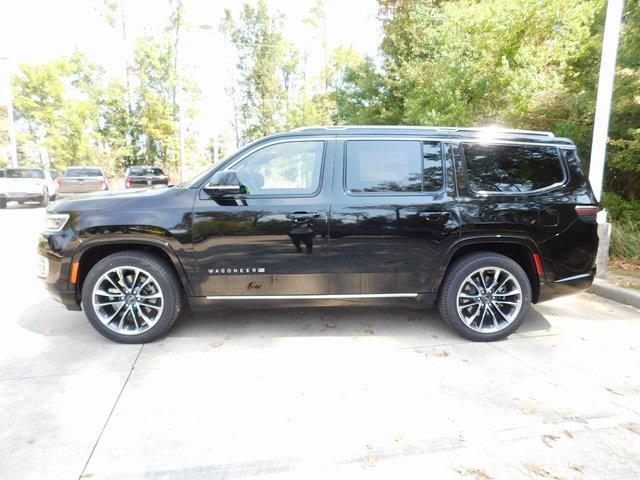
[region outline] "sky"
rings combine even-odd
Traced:
[[[104,0],[0,0],[0,57],[9,58],[9,68],[15,70],[19,64],[47,62],[71,53],[76,49],[85,53],[91,61],[103,65],[111,76],[124,76],[125,51],[131,52],[133,41],[136,37],[157,33],[166,24],[170,10],[169,2],[162,0],[124,0],[130,45],[123,45],[120,31],[111,28],[102,16]],[[180,52],[185,71],[201,90],[200,113],[192,126],[206,138],[230,129],[231,103],[224,90],[231,80],[230,67],[235,63],[233,51],[217,29],[226,7],[237,13],[243,2],[236,0],[183,0],[186,16],[186,25],[182,36]],[[327,0],[328,41],[330,50],[340,45],[349,46],[364,54],[376,55],[381,38],[380,26],[376,19],[377,5],[376,0]],[[310,75],[319,72],[322,65],[322,52],[319,38],[312,38],[310,29],[303,22],[313,4],[313,0],[266,0],[270,12],[278,10],[285,15],[284,32],[286,39],[301,51],[309,50],[308,66]]]

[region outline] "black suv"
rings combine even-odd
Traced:
[[[495,340],[508,336],[522,324],[531,304],[583,289],[591,285],[598,242],[596,227],[597,204],[572,141],[543,132],[494,129],[420,127],[312,127],[263,138],[247,146],[188,183],[168,188],[91,194],[57,202],[48,207],[48,225],[39,242],[39,274],[53,294],[72,310],[83,308],[90,322],[104,336],[123,343],[147,342],[169,331],[186,304],[193,310],[243,305],[255,307],[347,304],[400,301],[428,307],[436,303],[445,321],[470,340]]]

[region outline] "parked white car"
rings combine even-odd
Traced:
[[[7,203],[11,201],[16,201],[21,204],[27,202],[37,202],[46,207],[50,200],[55,200],[57,193],[57,185],[53,180],[49,171],[41,168],[8,168],[4,170],[4,176],[0,177],[0,208],[6,208]]]

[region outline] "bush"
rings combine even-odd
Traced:
[[[624,220],[620,222],[614,222],[612,226],[610,250],[610,256],[619,259],[630,260],[636,263],[640,263],[640,222],[636,222],[629,220]]]
[[[610,192],[605,192],[602,199],[602,203],[608,211],[609,220],[613,223],[621,223],[625,224],[629,222],[637,224],[640,223],[640,201],[636,200],[626,200],[616,193]]]

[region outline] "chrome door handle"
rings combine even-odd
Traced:
[[[321,217],[319,212],[295,212],[288,215],[287,216],[288,218],[295,219],[306,219],[317,218]]]

